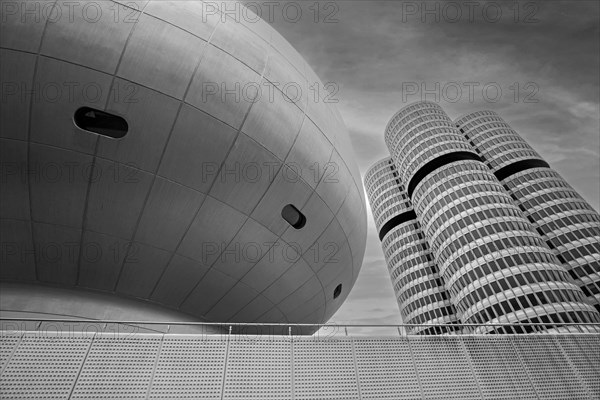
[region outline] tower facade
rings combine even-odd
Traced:
[[[414,217],[412,246],[418,246],[420,230],[433,259],[432,265],[446,294],[458,320],[463,323],[482,324],[476,330],[481,333],[494,332],[523,333],[535,328],[506,329],[482,325],[490,323],[544,322],[562,324],[600,321],[600,315],[580,286],[575,283],[561,257],[539,232],[539,226],[528,217],[510,191],[506,189],[498,172],[519,161],[519,156],[535,160],[532,165],[537,168],[546,163],[521,139],[502,151],[494,152],[496,148],[479,148],[455,125],[466,121],[462,119],[454,123],[437,103],[419,102],[403,108],[393,117],[386,128],[385,139],[392,157],[387,160],[389,170],[397,172],[396,189],[388,189],[386,180],[373,179],[386,161],[379,162],[368,171],[366,178],[367,191],[392,276],[410,274],[412,253],[395,253],[393,248],[405,246],[395,234],[409,223],[407,212],[412,211]],[[401,198],[406,195],[403,209],[389,210],[390,198]],[[410,286],[394,285],[398,299],[403,299]],[[399,302],[403,317],[410,315],[409,303]],[[396,191],[384,201],[382,193],[387,190]],[[585,260],[598,260],[599,256],[591,254]],[[555,219],[557,215],[548,215],[548,223]],[[486,151],[498,157],[485,156]],[[588,205],[590,213],[597,215]]]
[[[392,158],[386,158],[375,164],[366,174],[365,183],[372,206],[375,221],[387,263],[390,276],[404,323],[420,325],[435,324],[450,324],[448,328],[419,326],[407,328],[409,334],[427,334],[448,332],[454,330],[453,323],[458,322],[456,311],[445,288],[432,252],[424,235],[409,198],[400,180]]]
[[[532,224],[595,308],[600,312],[600,215],[555,171],[499,116],[494,111],[478,111],[459,118],[455,121],[456,125],[479,154],[483,161],[493,172],[517,205]]]

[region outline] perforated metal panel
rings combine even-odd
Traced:
[[[291,349],[290,340],[285,338],[276,338],[268,340],[240,338],[232,337],[229,347],[223,399],[238,399],[242,400],[249,399],[291,399]]]
[[[445,399],[472,399],[481,398],[477,383],[475,380],[464,349],[460,340],[450,337],[429,337],[424,340],[418,337],[414,336],[408,339],[413,359],[416,365],[422,387],[424,397],[430,399],[434,398]]]
[[[545,336],[517,336],[512,339],[518,357],[527,371],[538,396],[547,399],[584,398],[590,398],[587,392],[578,381],[578,377],[564,356],[551,335]]]
[[[154,399],[221,399],[221,394],[223,382],[223,375],[227,343],[218,337],[181,336],[176,338],[165,338],[163,342],[155,371],[149,398]]]
[[[411,357],[408,342],[390,338],[390,339],[380,338],[382,339],[355,339],[355,353],[362,399],[412,399],[421,397],[421,392],[415,366]]]
[[[570,360],[578,375],[583,384],[587,387],[592,398],[596,398],[600,399],[600,336],[582,336],[570,337],[554,336],[555,341],[562,347],[564,355]],[[592,349],[592,351],[587,351],[587,349]]]
[[[359,399],[356,373],[351,340],[326,340],[303,339],[294,341],[294,394],[296,399]]]
[[[520,398],[522,399],[537,398],[536,393],[531,384],[527,374],[524,370],[514,349],[511,338],[501,336],[488,339],[488,338],[466,336],[461,339],[472,363],[474,372],[484,398],[495,399]],[[493,341],[493,346],[490,346],[490,341]]]
[[[17,346],[22,336],[22,333],[7,332],[5,335],[4,332],[0,332],[3,335],[0,335],[0,372],[3,371],[10,358]]]
[[[232,335],[122,335],[65,333],[48,335],[38,332],[25,334],[22,340],[13,335],[0,335],[0,351],[5,368],[0,378],[0,398],[5,399],[335,399],[572,399],[600,399],[600,336],[589,334],[566,334],[380,337],[324,339],[309,338],[265,337],[250,338]]]
[[[0,385],[0,395],[6,399],[64,399],[68,398],[92,340],[90,336],[76,335],[69,335],[72,337],[62,337],[52,333],[39,332],[25,334],[2,374]],[[6,343],[2,341],[2,348]]]
[[[129,335],[123,336],[107,335],[97,337],[92,345],[76,384],[71,399],[96,399],[100,398],[121,399],[145,399],[152,378],[162,336],[158,335]]]

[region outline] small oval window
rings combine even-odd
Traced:
[[[334,291],[333,298],[336,299],[341,294],[342,290],[342,284],[338,284]]]
[[[305,226],[306,222],[306,218],[297,208],[290,204],[287,204],[282,210],[281,214],[283,218],[287,222],[296,229],[300,229]]]
[[[102,111],[87,107],[82,107],[77,110],[74,115],[74,121],[77,127],[83,130],[109,137],[115,139],[123,138],[128,132],[128,124],[124,118]]]

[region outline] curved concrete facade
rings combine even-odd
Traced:
[[[75,8],[71,14],[65,2],[11,2],[3,16],[1,37],[2,83],[7,90],[1,113],[3,184],[1,207],[3,252],[1,280],[98,291],[134,298],[211,321],[324,323],[345,300],[357,277],[363,258],[366,234],[366,212],[360,177],[346,129],[337,110],[309,89],[322,84],[301,56],[265,22],[227,16],[199,1],[96,2],[97,15]],[[91,127],[106,114],[113,125],[100,134],[80,122],[76,113],[82,108]],[[126,120],[118,128],[125,137],[113,139],[115,118]],[[293,213],[284,219],[281,211],[289,204]]]

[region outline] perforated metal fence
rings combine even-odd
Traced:
[[[6,399],[333,399],[600,399],[600,335],[593,333],[539,333],[523,335],[382,336],[364,337],[337,335],[327,337],[283,335],[177,334],[117,332],[69,332],[43,329],[36,331],[5,330],[0,332],[0,397]]]

